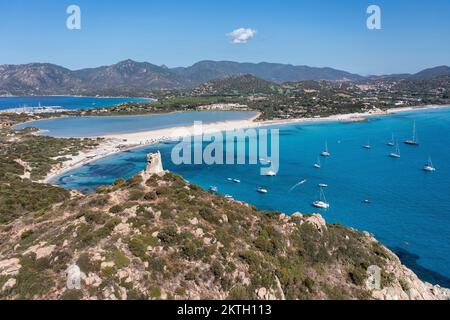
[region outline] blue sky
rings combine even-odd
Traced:
[[[313,1],[291,0],[167,0],[161,1],[145,0],[70,0],[19,0],[9,1],[1,0],[0,5],[0,64],[14,64],[34,62],[51,62],[73,69],[111,64],[129,58],[172,67],[190,65],[201,60],[229,60],[245,62],[276,62],[315,66],[328,66],[362,74],[377,74],[413,72],[436,65],[450,65],[450,0],[372,0],[327,0]],[[366,9],[371,4],[380,5],[382,12],[382,30],[367,30],[366,25]],[[71,4],[80,5],[82,30],[71,30],[66,29],[66,8]],[[245,44],[235,44],[225,35],[238,28],[250,28],[257,31],[256,35]]]

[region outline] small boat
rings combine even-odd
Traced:
[[[231,180],[235,183],[241,183],[241,180],[237,179],[236,179]]]
[[[431,158],[432,157],[430,157],[427,163],[423,168],[424,171],[428,172],[432,172],[436,171],[436,169],[433,165]]]
[[[328,184],[321,183],[317,185],[321,188],[327,188],[328,186]]]
[[[214,186],[211,186],[209,189],[209,191],[213,193],[217,193],[218,192],[218,188]]]
[[[397,142],[396,146],[396,150],[395,152],[391,152],[389,155],[389,157],[394,158],[401,158],[401,156],[399,146]]]
[[[227,178],[228,181],[233,181],[233,179],[231,178]]]
[[[268,190],[267,189],[263,187],[259,187],[258,189],[257,187],[257,192],[260,193],[264,194],[268,193]]]
[[[364,204],[371,204],[371,201],[367,199],[366,199],[361,202]]]
[[[312,205],[317,208],[325,209],[329,209],[330,205],[326,200],[324,193],[323,188],[320,188],[319,199],[319,200],[314,201]]]
[[[395,141],[394,134],[392,134],[392,138],[391,139],[387,144],[389,146],[395,146]]]
[[[372,148],[369,140],[366,145],[365,143],[363,146],[363,148],[367,149],[371,149]]]
[[[227,195],[224,196],[225,198],[229,200],[233,200],[233,197],[232,196],[227,194]]]
[[[297,184],[301,185],[305,184],[307,181],[308,180],[304,179],[302,180]]]
[[[318,159],[317,163],[314,164],[314,167],[318,169],[322,168],[321,167],[321,164],[319,156]]]
[[[414,120],[413,129],[413,134],[412,139],[408,140],[407,139],[404,143],[408,145],[417,146],[419,145],[417,138],[416,127],[416,123]]]
[[[271,171],[266,172],[265,176],[267,176],[271,177],[276,176],[276,173],[274,171],[270,170]]]
[[[326,141],[325,148],[325,149],[321,154],[322,157],[330,157],[331,155],[328,149],[328,144]]]

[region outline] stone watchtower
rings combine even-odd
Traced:
[[[145,174],[149,176],[154,175],[162,175],[165,173],[162,165],[162,161],[160,152],[159,151],[156,153],[151,153],[147,155],[147,166],[145,172]]]

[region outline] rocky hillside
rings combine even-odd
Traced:
[[[74,71],[50,64],[6,65],[0,66],[0,95],[6,95],[71,94],[109,94],[113,95],[144,94],[152,90],[180,88],[185,87],[185,80],[181,80],[168,69],[147,63],[140,63],[131,60],[127,60],[114,65]]]
[[[53,94],[110,95],[123,95],[132,96],[147,95],[156,90],[185,89],[191,89],[212,80],[226,79],[249,75],[271,82],[279,84],[287,82],[312,81],[338,81],[342,82],[390,79],[410,79],[425,80],[450,75],[448,65],[425,70],[413,75],[408,74],[398,75],[364,77],[344,71],[331,68],[320,68],[271,63],[242,63],[227,61],[202,61],[188,67],[170,68],[159,66],[146,62],[138,62],[131,60],[126,60],[113,65],[73,71],[56,65],[45,63],[36,63],[21,65],[0,65],[0,95],[45,95]]]
[[[167,173],[163,176],[137,175],[129,181],[119,180],[111,186],[101,188],[87,196],[75,193],[70,198],[47,209],[27,213],[12,221],[0,225],[0,299],[331,299],[438,299],[449,298],[448,291],[422,283],[412,272],[403,267],[394,255],[369,235],[337,225],[327,225],[320,215],[303,215],[299,213],[289,216],[276,212],[259,211],[251,206],[208,193],[173,174]],[[369,291],[366,285],[366,268],[374,264],[381,268],[381,290]],[[67,290],[67,269],[81,271],[81,288]]]
[[[328,68],[313,68],[305,66],[299,66],[263,63],[257,64],[229,62],[204,61],[185,68],[175,68],[171,69],[145,62],[138,62],[131,60],[126,60],[113,65],[73,71],[56,65],[35,63],[23,65],[0,65],[0,95],[75,94],[132,95],[145,95],[154,90],[192,88],[211,80],[250,74],[266,80],[279,83],[287,81],[316,80],[358,80],[363,77],[345,72]]]
[[[83,86],[82,81],[74,76],[71,70],[51,64],[47,64],[33,63],[35,64],[17,65],[0,65],[0,95],[20,95],[24,94],[28,95],[43,94],[75,94],[79,92]]]
[[[344,71],[331,68],[320,68],[305,66],[296,66],[288,64],[266,63],[267,62],[257,63],[241,63],[229,61],[202,61],[186,68],[179,68],[173,69],[174,72],[194,83],[200,84],[210,80],[224,78],[234,76],[249,74],[259,78],[277,83],[302,81],[307,80],[349,81],[356,81],[364,79],[364,77]]]

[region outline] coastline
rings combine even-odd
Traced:
[[[104,139],[96,148],[85,151],[80,151],[78,155],[71,157],[71,159],[52,169],[44,179],[37,182],[48,183],[64,173],[92,162],[111,155],[133,149],[147,146],[165,141],[177,140],[190,136],[201,135],[206,133],[211,134],[226,131],[231,128],[236,129],[245,129],[287,125],[291,124],[306,123],[347,122],[349,123],[365,121],[372,117],[387,116],[404,112],[450,108],[450,105],[423,105],[421,106],[393,108],[384,111],[333,115],[326,117],[319,117],[263,121],[259,122],[255,121],[260,115],[260,113],[253,117],[245,120],[228,121],[204,124],[200,131],[195,131],[193,126],[187,126],[175,127],[131,133],[115,134],[100,136],[98,137]]]

